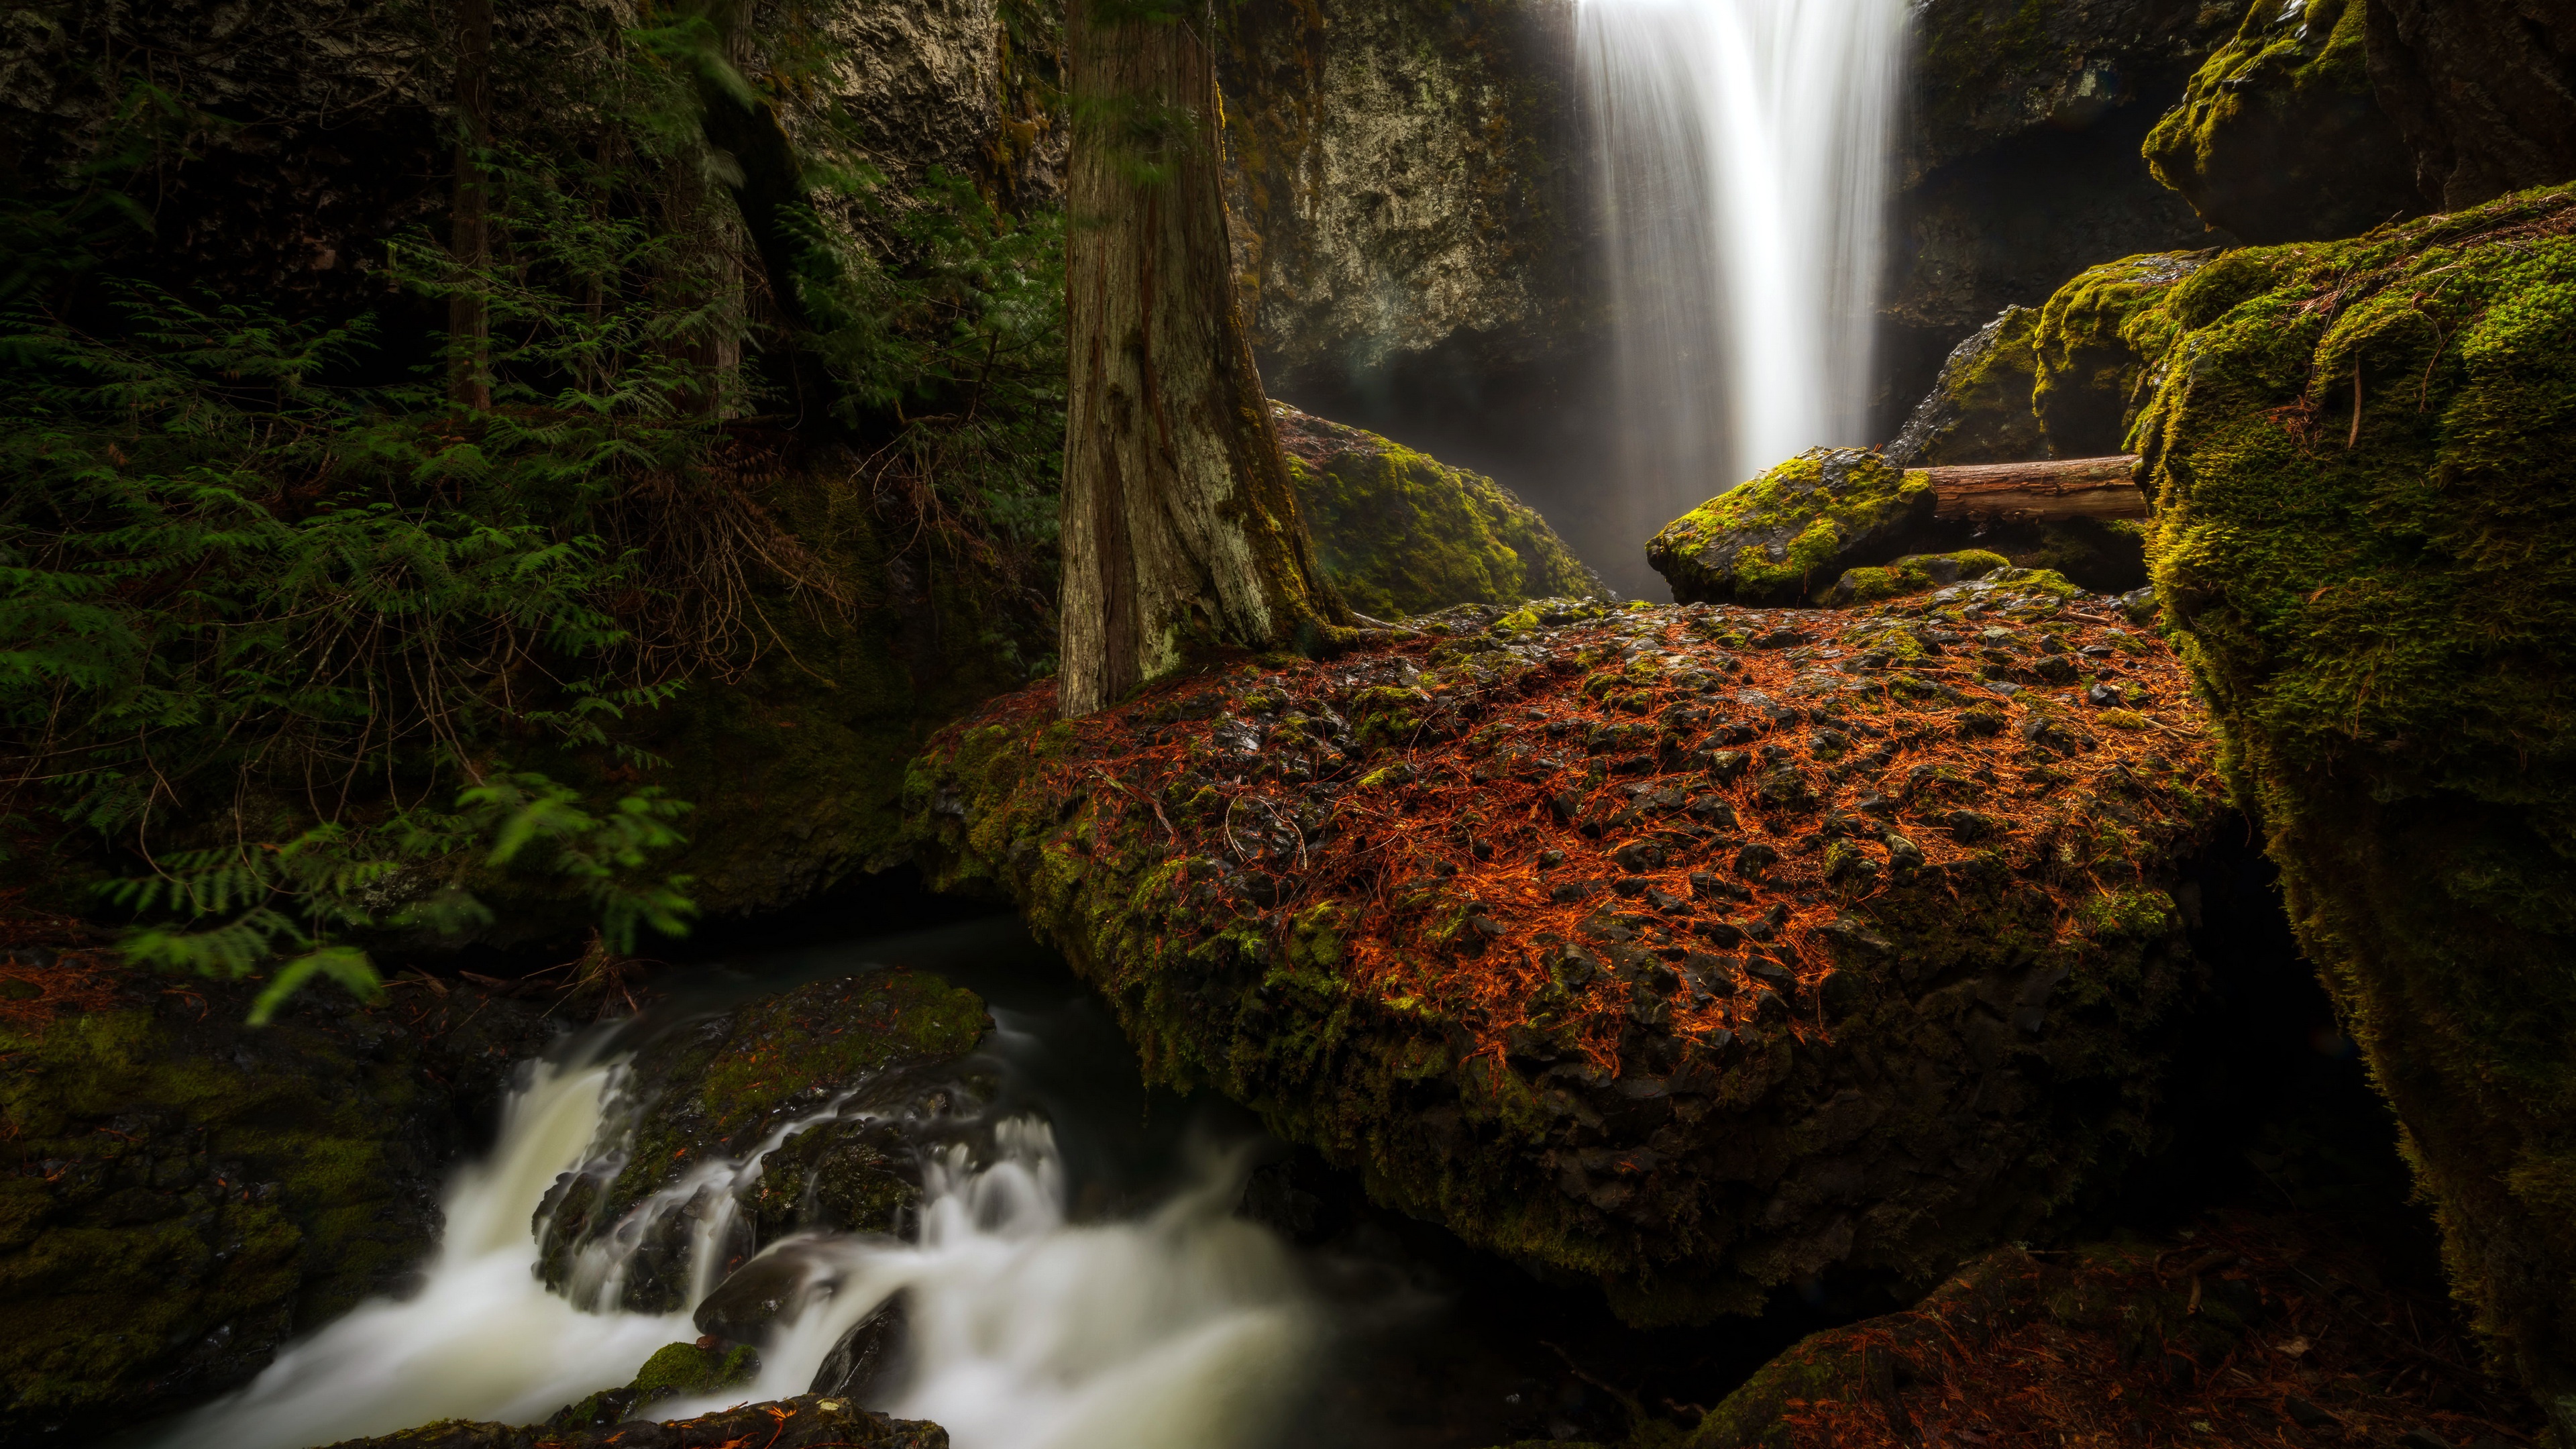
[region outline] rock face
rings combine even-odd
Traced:
[[[689,1305],[692,1279],[709,1286],[768,1244],[803,1228],[890,1233],[902,1227],[920,1192],[906,1121],[943,1113],[951,1077],[938,1071],[973,1049],[990,1026],[979,998],[926,973],[894,970],[816,982],[671,1031],[642,1046],[611,1102],[602,1155],[560,1178],[536,1214],[542,1279],[580,1304],[667,1313]],[[692,1239],[711,1220],[721,1263],[696,1262]]]
[[[2009,306],[2033,306],[2074,273],[2105,257],[2224,243],[2180,197],[2156,183],[2138,157],[2141,142],[2158,117],[2179,99],[2186,80],[2238,19],[2232,8],[2186,0],[2047,0],[2002,8],[1975,0],[1928,0],[1914,8],[1916,59],[1909,73],[1901,177],[1892,220],[1893,271],[1875,390],[1884,436],[1894,433],[1957,344]]]
[[[2425,209],[2412,162],[2397,127],[2380,105],[2365,53],[2365,0],[2311,0],[2287,6],[2256,0],[2233,38],[2215,52],[2192,79],[2180,106],[2163,118],[2146,140],[2144,154],[2157,179],[2184,195],[2204,218],[2247,242],[2272,243],[2349,236]]]
[[[447,1421],[389,1435],[345,1442],[331,1449],[742,1449],[948,1449],[948,1433],[933,1423],[897,1419],[861,1408],[855,1401],[827,1395],[807,1395],[774,1403],[749,1404],[692,1419],[670,1422],[638,1421],[580,1429]]]
[[[1113,1005],[1153,1081],[1212,1086],[1257,1109],[1276,1131],[1362,1173],[1373,1197],[1515,1259],[1598,1279],[1633,1321],[1666,1322],[1758,1309],[1771,1288],[1829,1270],[1880,1272],[1928,1284],[1966,1252],[2029,1232],[2155,1134],[2160,1030],[2198,988],[2170,887],[2219,812],[2211,755],[2177,661],[2152,639],[2050,594],[1970,582],[1894,606],[1816,614],[1562,603],[1449,611],[1407,637],[1326,663],[1267,661],[1174,681],[1111,713],[1059,723],[1045,689],[1002,700],[945,735],[915,768],[913,827],[943,886],[1001,888]]]
[[[10,1305],[12,1330],[0,1355],[0,1444],[79,1442],[247,1382],[287,1340],[394,1286],[435,1243],[442,1172],[498,1100],[512,1066],[544,1046],[550,1030],[530,1009],[456,986],[444,997],[416,980],[399,986],[381,1009],[309,992],[266,1028],[243,1027],[250,990],[87,967],[75,960],[49,966],[0,964],[0,1125],[29,1169],[0,1183],[0,1293]]]
[[[1821,595],[1849,567],[1902,554],[1908,542],[1931,534],[1935,499],[1928,477],[1904,471],[1869,450],[1817,448],[1777,466],[1761,477],[1732,489],[1665,527],[1647,545],[1647,562],[1670,583],[1677,601],[1786,604]]]
[[[1611,598],[1601,580],[1569,550],[1546,521],[1500,484],[1402,447],[1382,437],[1273,404],[1280,437],[1320,558],[1333,581],[1354,608],[1367,615],[1394,619],[1459,603],[1516,603],[1535,597]]]
[[[2438,1207],[2457,1284],[2566,1435],[2576,1429],[2576,1093],[2576,982],[2564,969],[2576,952],[2576,733],[2565,710],[2576,640],[2576,365],[2564,341],[2576,323],[2576,189],[2559,187],[2332,245],[2230,251],[2169,290],[2123,330],[2150,343],[2152,389],[2136,425],[2159,509],[2150,546],[2159,593],[2231,744],[2238,788],[2259,812],[2307,953],[2318,962],[2404,1126],[2409,1154]]]
[[[2379,99],[2414,157],[2417,186],[2426,201],[2447,210],[2475,206],[2510,191],[2576,179],[2576,15],[2544,0],[2368,0],[2368,65]]]
[[[1230,10],[1230,48],[1222,66],[1238,258],[1265,378],[1277,394],[1321,406],[1410,386],[1470,386],[1561,355],[1569,332],[1586,324],[1581,276],[1586,207],[1569,0],[1255,0]]]

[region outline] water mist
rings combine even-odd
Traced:
[[[1677,515],[1808,446],[1864,443],[1872,334],[1907,7],[1904,0],[1582,0],[1581,46],[1597,132],[1616,343],[1619,482],[1605,501],[1638,544]]]

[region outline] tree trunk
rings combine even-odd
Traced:
[[[1221,181],[1220,116],[1206,4],[1168,4],[1176,13],[1137,19],[1139,0],[1067,0],[1075,126],[1068,178],[1068,436],[1062,501],[1059,704],[1067,718],[1098,711],[1210,645],[1310,646],[1350,617],[1316,561],[1237,306]]]
[[[2131,482],[2137,458],[2133,455],[2092,458],[1930,468],[1927,472],[1936,496],[1937,518],[2082,518],[2115,519],[2150,517],[2145,495]]]
[[[459,0],[457,44],[456,103],[459,132],[452,217],[451,254],[466,282],[450,298],[450,401],[461,408],[480,410],[490,407],[489,303],[480,290],[479,272],[489,261],[489,192],[482,159],[490,144],[492,0]]]

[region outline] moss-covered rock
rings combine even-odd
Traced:
[[[757,1350],[748,1344],[703,1347],[694,1342],[674,1342],[652,1354],[626,1386],[594,1393],[550,1416],[544,1427],[554,1430],[598,1429],[649,1416],[650,1408],[673,1398],[706,1396],[751,1383],[759,1375],[760,1359]]]
[[[2234,37],[2212,54],[2191,81],[2181,105],[2161,119],[2146,141],[2143,154],[2157,179],[2184,195],[2205,218],[2248,242],[2271,243],[2349,236],[2425,209],[2412,157],[2373,90],[2365,37],[2365,0],[2252,0]]]
[[[1928,534],[1936,500],[1927,477],[1910,474],[1867,449],[1817,447],[1717,497],[1663,528],[1647,546],[1648,563],[1666,578],[1679,602],[1793,603],[1821,593],[1849,567],[1903,553],[1905,543]]]
[[[1544,519],[1494,480],[1446,465],[1376,435],[1313,417],[1284,404],[1273,404],[1281,440],[1321,561],[1353,609],[1388,620],[1463,603],[1515,603],[1535,597],[1612,597],[1597,575],[1573,555]]]
[[[0,1350],[0,1442],[69,1442],[180,1407],[248,1380],[285,1342],[397,1283],[435,1243],[440,1175],[497,1097],[512,1065],[543,1046],[550,1031],[532,1010],[458,986],[443,995],[417,980],[398,986],[382,1008],[317,994],[292,1004],[271,1027],[243,1027],[251,990],[65,963],[5,968],[13,984],[46,977],[46,1000],[70,1003],[50,1019],[0,1012],[0,1129],[26,1169],[0,1182],[0,1294],[11,1306],[11,1330]]]
[[[2307,954],[2318,961],[2401,1121],[2425,1187],[2438,1204],[2454,1273],[2512,1364],[2576,1435],[2576,975],[2576,731],[2568,711],[2576,656],[2576,348],[2576,193],[2562,187],[2333,244],[2233,252],[2169,293],[2157,308],[2175,335],[2137,429],[2158,507],[2151,547],[2158,591],[2225,730],[2233,779],[2263,820]]]
[[[948,1449],[948,1433],[934,1423],[896,1419],[865,1409],[853,1400],[832,1395],[810,1394],[776,1402],[748,1404],[685,1420],[663,1422],[640,1434],[634,1425],[607,1424],[589,1427],[521,1426],[451,1420],[383,1436],[341,1442],[330,1449],[630,1449],[647,1444],[658,1449]]]
[[[1928,1284],[1969,1251],[2030,1232],[2156,1133],[2161,1030],[2197,980],[2169,889],[2221,804],[2181,665],[2156,641],[2052,594],[1978,582],[1870,610],[1789,615],[1703,606],[1460,608],[1433,621],[1442,632],[1318,664],[1280,660],[1173,681],[1110,713],[1060,722],[1044,689],[1000,701],[946,734],[916,766],[910,818],[943,885],[1003,890],[1112,1004],[1153,1081],[1220,1089],[1364,1179],[1371,1196],[1513,1258],[1595,1278],[1639,1322],[1758,1310],[1768,1289],[1827,1270],[1868,1269]],[[2137,730],[2104,727],[2114,705],[2138,716]]]
[[[1912,412],[1897,439],[1883,450],[1889,461],[1907,468],[2043,459],[2054,456],[2032,405],[2038,361],[2034,338],[2040,314],[2033,308],[2010,306],[1961,343],[1950,354],[1932,388]]]
[[[1872,566],[1846,570],[1823,600],[1833,606],[1877,602],[1906,594],[1926,592],[1967,579],[1985,578],[2012,567],[2004,556],[1984,550],[1965,550],[1953,553],[1905,555],[1883,566]]]
[[[542,1279],[581,1303],[665,1313],[687,1306],[700,1219],[723,1218],[711,1280],[777,1239],[806,1227],[865,1232],[897,1232],[920,1196],[914,1153],[898,1121],[908,1110],[935,1115],[952,1076],[939,1071],[974,1049],[990,1025],[980,998],[928,973],[897,969],[819,981],[674,1029],[642,1044],[612,1094],[599,1157],[557,1182],[536,1213]],[[748,1183],[721,1167],[781,1133]]]

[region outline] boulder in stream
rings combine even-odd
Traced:
[[[891,1418],[841,1396],[810,1394],[787,1400],[743,1405],[680,1421],[641,1420],[576,1429],[446,1420],[393,1434],[343,1442],[329,1449],[948,1449],[948,1433],[936,1424]]]
[[[2223,812],[2212,745],[2178,659],[2099,601],[1976,581],[1890,604],[1819,613],[1557,602],[1448,611],[1391,640],[1326,662],[1246,660],[1169,681],[1102,715],[1060,722],[1046,688],[1003,699],[945,734],[916,765],[909,799],[917,844],[944,886],[1004,891],[1115,1008],[1152,1081],[1221,1090],[1364,1180],[1372,1197],[1542,1271],[1598,1280],[1632,1321],[1669,1322],[1759,1310],[1772,1289],[1834,1270],[1870,1271],[1929,1286],[1965,1255],[2033,1232],[2158,1136],[2159,1077],[2181,1014],[2202,988],[2174,891]]]

